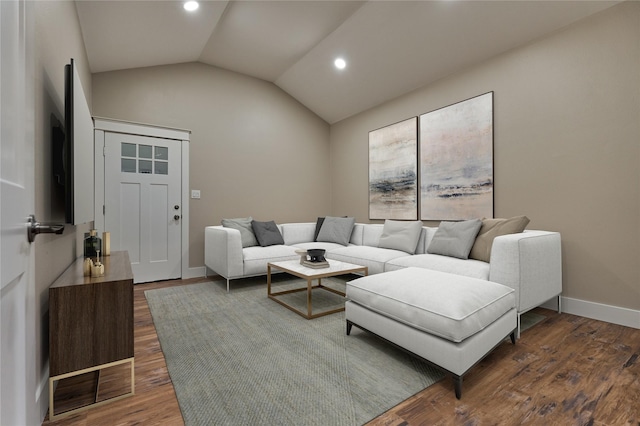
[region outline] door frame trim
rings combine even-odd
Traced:
[[[189,266],[189,147],[191,130],[186,130],[99,117],[94,117],[94,162],[95,166],[94,211],[95,220],[94,227],[100,233],[104,231],[104,215],[102,210],[105,202],[105,169],[104,161],[105,133],[121,133],[180,141],[182,161],[181,168],[181,203],[182,207],[181,230],[181,279],[190,278],[194,275]]]

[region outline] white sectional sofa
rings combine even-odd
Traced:
[[[299,258],[295,251],[299,249],[321,248],[326,250],[325,257],[368,267],[370,275],[412,267],[424,268],[503,284],[514,289],[519,331],[519,320],[521,314],[554,298],[558,298],[558,310],[560,310],[560,295],[562,291],[561,242],[560,233],[537,230],[527,230],[521,233],[500,236],[494,239],[489,262],[471,259],[465,259],[426,253],[438,228],[423,226],[414,255],[403,251],[378,247],[383,231],[383,224],[354,224],[348,245],[314,241],[316,222],[277,224],[284,244],[265,246],[242,247],[240,230],[221,226],[210,226],[205,228],[205,264],[208,269],[226,279],[228,291],[230,280],[267,274],[267,262],[280,261]]]

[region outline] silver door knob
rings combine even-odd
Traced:
[[[27,220],[27,224],[28,240],[31,244],[35,239],[38,234],[46,233],[63,234],[64,228],[64,224],[53,224],[41,223],[36,220],[35,215],[30,215]]]
[[[174,220],[179,220],[180,219],[180,215],[174,215]]]

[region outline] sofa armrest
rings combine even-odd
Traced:
[[[210,226],[205,228],[205,265],[216,273],[227,279],[239,277],[243,276],[243,254],[240,230],[219,226]]]
[[[559,233],[544,231],[526,231],[522,233],[506,235],[495,238],[493,243],[490,262],[490,280],[514,288],[516,293],[516,301],[518,313],[523,313],[561,294],[562,290],[562,275],[561,238]]]

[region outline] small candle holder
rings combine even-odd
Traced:
[[[97,259],[95,263],[92,263],[91,268],[91,277],[99,277],[104,276],[104,266],[100,261],[100,250],[96,250],[97,255]]]

